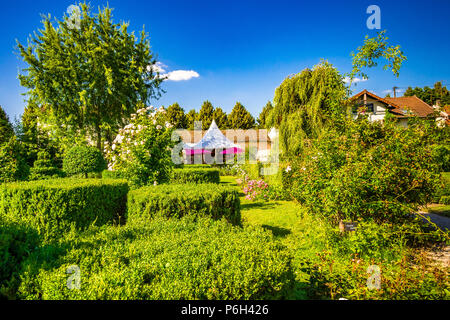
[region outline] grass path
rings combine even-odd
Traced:
[[[309,275],[301,271],[301,261],[298,257],[314,256],[319,252],[326,250],[325,243],[326,243],[324,230],[324,226],[320,225],[320,221],[314,220],[311,216],[307,215],[302,207],[292,201],[253,201],[245,199],[244,195],[241,191],[240,197],[241,203],[241,213],[244,227],[259,226],[272,232],[275,241],[280,241],[288,250],[293,258],[293,265],[296,272],[296,278],[297,282],[296,287],[293,292],[292,299],[307,299],[306,291],[304,287],[309,285]],[[221,183],[227,185],[239,188],[236,182],[236,177],[229,176],[225,176],[221,178]]]

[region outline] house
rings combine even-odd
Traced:
[[[382,98],[366,90],[364,90],[349,99],[353,102],[353,113],[356,115],[363,110],[362,112],[368,114],[370,122],[371,121],[383,120],[387,113],[393,114],[401,126],[407,126],[408,118],[415,116],[421,118],[436,119],[434,108],[415,96],[406,97]]]

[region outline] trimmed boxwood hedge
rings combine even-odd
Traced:
[[[220,183],[220,172],[218,169],[210,168],[185,168],[181,169],[174,169],[172,178],[170,183],[182,184],[191,183]]]
[[[113,221],[124,215],[126,208],[126,201],[129,188],[125,180],[81,179],[52,179],[39,181],[4,184],[0,186],[0,219],[9,222],[14,222],[32,227],[46,240],[62,236],[73,227],[77,230],[85,229],[93,224],[100,225]]]
[[[80,236],[78,241],[66,240],[67,245],[49,247],[36,252],[22,264],[21,283],[17,295],[17,299],[68,300],[182,300],[205,299],[214,300],[281,299],[286,298],[294,283],[295,276],[288,253],[280,243],[273,240],[272,233],[260,227],[242,228],[231,225],[224,221],[215,221],[205,217],[196,219],[188,216],[179,220],[158,218],[153,221],[144,221],[139,224],[130,224],[120,227],[105,226],[98,230],[92,229]],[[70,266],[78,266],[80,270],[80,290],[69,290],[67,285],[70,274],[66,273]],[[48,260],[50,254],[52,259]]]
[[[177,185],[167,185],[151,186],[131,191],[128,196],[128,205],[127,222],[137,219],[142,219],[147,220],[156,216],[171,217],[179,218],[188,215],[206,215],[216,219],[225,218],[230,222],[234,224],[240,224],[241,220],[240,209],[240,203],[238,191],[234,188],[213,184],[200,184],[196,185],[182,184]]]

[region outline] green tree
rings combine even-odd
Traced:
[[[425,86],[424,88],[416,87],[413,89],[410,87],[405,91],[404,96],[416,96],[425,102],[430,105],[435,105],[439,100],[440,106],[450,105],[450,93],[447,88],[443,86],[441,82],[436,82],[432,88]]]
[[[82,11],[79,29],[73,27],[68,17],[56,21],[56,27],[52,24],[50,15],[43,18],[43,28],[30,39],[27,47],[17,42],[20,54],[27,66],[19,76],[21,85],[28,89],[27,94],[30,102],[50,107],[51,113],[50,121],[55,122],[57,129],[66,124],[65,130],[80,131],[86,130],[89,136],[93,136],[97,144],[97,148],[101,150],[102,138],[105,131],[111,130],[116,131],[136,109],[138,102],[146,104],[150,99],[160,94],[159,86],[163,79],[159,77],[154,66],[156,62],[150,49],[150,44],[146,33],[142,30],[140,38],[128,32],[128,23],[117,24],[112,21],[112,10],[107,7],[95,14],[91,14],[91,8],[84,2],[80,6]]]
[[[183,108],[180,107],[178,103],[174,103],[174,104],[168,107],[166,115],[167,119],[168,122],[174,126],[174,128],[179,129],[186,129],[187,127],[187,121],[185,113]]]
[[[241,129],[245,130],[253,128],[255,125],[255,120],[254,118],[249,111],[247,111],[245,107],[239,102],[237,102],[230,114],[228,118],[230,128],[233,129]]]
[[[0,105],[0,145],[4,144],[4,143],[8,142],[11,137],[14,136],[14,132],[13,127],[6,113]]]
[[[209,129],[213,120],[214,107],[208,100],[203,103],[203,104],[200,110],[198,120],[202,122],[202,129],[205,130]]]
[[[334,124],[346,114],[346,109],[343,104],[344,101],[347,96],[347,90],[344,83],[342,75],[329,62],[324,61],[310,69],[306,69],[299,73],[284,80],[282,84],[275,90],[274,104],[274,108],[266,118],[266,126],[279,128],[280,132],[280,147],[288,154],[295,155],[300,152],[306,139],[314,139],[320,137],[326,125],[330,123]]]
[[[198,121],[198,114],[195,109],[191,109],[186,116],[187,125],[187,129],[192,130],[194,130],[195,121]]]
[[[228,118],[226,113],[219,107],[215,109],[213,113],[213,118],[220,129],[228,129]]]
[[[266,105],[263,109],[259,116],[258,121],[258,127],[262,129],[267,128],[266,126],[266,122],[268,115],[272,112],[273,108],[271,101],[268,101]]]
[[[387,62],[383,67],[384,71],[390,69],[397,78],[399,75],[399,71],[402,64],[406,59],[399,45],[395,46],[389,45],[388,40],[389,38],[385,36],[386,30],[378,32],[377,37],[370,38],[366,35],[363,46],[357,47],[357,53],[351,53],[352,59],[352,70],[348,76],[350,80],[350,87],[353,80],[356,76],[360,76],[364,79],[368,79],[368,75],[362,71],[365,68],[377,67],[379,58],[384,58]]]

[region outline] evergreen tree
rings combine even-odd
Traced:
[[[168,107],[166,117],[167,115],[167,121],[173,125],[176,129],[186,129],[187,127],[187,121],[185,113],[183,108],[180,107],[178,103],[175,103]]]
[[[0,145],[4,144],[4,143],[8,142],[11,137],[14,136],[14,132],[13,127],[6,113],[0,105]]]
[[[253,116],[246,109],[240,102],[237,102],[235,106],[230,114],[228,118],[230,128],[235,129],[241,129],[245,130],[253,128],[255,125],[255,120]]]
[[[262,129],[267,128],[266,126],[266,122],[268,115],[272,112],[273,108],[273,106],[271,102],[269,100],[266,105],[263,109],[259,116],[258,121],[258,127]]]
[[[190,110],[186,116],[187,128],[187,129],[192,130],[194,130],[194,127],[195,121],[198,121],[198,115],[194,108],[191,110]]]
[[[218,127],[223,130],[224,129],[228,129],[228,118],[226,113],[219,107],[215,109],[213,114],[213,118],[215,121]]]
[[[202,129],[205,130],[209,129],[211,125],[213,118],[214,108],[210,101],[205,101],[202,106],[199,113],[198,121],[202,121]]]

